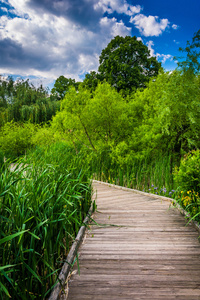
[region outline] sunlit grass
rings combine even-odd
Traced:
[[[99,158],[95,165],[94,158],[92,164],[94,179],[105,181],[114,184],[127,187],[136,189],[147,192],[154,193],[160,195],[168,196],[172,197],[176,188],[173,179],[173,170],[175,166],[175,163],[170,155],[166,155],[164,156],[156,157],[153,159],[150,158],[146,159],[133,159],[131,164],[122,167],[112,162],[112,159],[109,160],[107,156],[106,160]]]
[[[20,160],[14,171],[10,171],[7,163],[7,167],[3,166],[1,170],[0,181],[0,280],[0,299],[7,299],[11,296],[14,299],[43,299],[48,293],[55,283],[61,267],[73,241],[91,204],[91,184],[86,171],[82,158],[79,156],[72,155],[71,151],[62,145],[56,145],[46,150],[40,149],[25,158]]]

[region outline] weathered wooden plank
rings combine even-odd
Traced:
[[[61,298],[70,300],[75,299],[107,300],[130,299],[160,299],[164,300],[181,299],[193,300],[200,299],[200,245],[198,239],[198,234],[192,225],[186,226],[187,221],[180,214],[169,202],[162,199],[147,196],[95,183],[94,186],[97,190],[97,204],[99,213],[95,213],[94,218],[100,226],[94,225],[90,225],[90,229],[87,233],[85,241],[81,247],[79,259],[80,269],[80,275],[73,275],[66,290],[69,291],[68,299],[64,294]]]

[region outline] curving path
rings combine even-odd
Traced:
[[[192,225],[185,226],[186,222],[184,218],[177,209],[170,206],[170,202],[148,196],[103,185],[104,184],[94,183],[94,189],[97,190],[97,211],[94,216],[95,221],[100,224],[107,224],[102,226],[90,225],[91,231],[87,232],[86,237],[79,251],[80,277],[78,274],[72,275],[68,285],[68,296],[61,299],[76,300],[83,300],[87,299],[96,300],[103,300],[150,299],[154,300],[158,299],[173,300],[171,299],[191,300],[200,299],[200,244],[198,240],[198,233]]]

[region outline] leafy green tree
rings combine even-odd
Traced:
[[[199,139],[200,141],[200,114],[199,99],[200,95],[199,82],[199,78],[194,75],[192,76],[188,76],[177,71],[172,72],[174,73],[165,73],[158,75],[155,81],[151,81],[148,86],[144,91],[138,91],[134,94],[131,102],[132,108],[135,112],[137,109],[140,113],[140,122],[136,130],[133,131],[132,140],[130,140],[131,148],[138,152],[146,154],[149,152],[153,153],[168,152],[181,155],[189,151],[200,147]]]
[[[194,34],[191,44],[188,40],[186,48],[179,48],[179,51],[186,53],[186,58],[179,57],[175,57],[175,59],[178,59],[178,67],[182,69],[185,72],[191,72],[195,74],[198,74],[200,71],[200,29]]]
[[[77,142],[84,143],[85,146],[95,149],[93,142],[92,133],[90,128],[88,125],[88,118],[87,105],[91,98],[91,94],[90,94],[89,90],[85,90],[81,87],[77,93],[74,87],[71,87],[65,96],[61,103],[61,110],[56,115],[53,119],[52,125],[53,129],[56,129],[66,134],[66,136],[75,146]]]
[[[9,102],[10,104],[14,90],[14,82],[11,76],[7,80],[3,79],[0,75],[0,110],[3,109],[7,108]]]
[[[75,79],[67,78],[62,75],[60,77],[56,79],[54,86],[51,91],[52,94],[57,96],[58,100],[59,100],[63,99],[66,93],[69,89],[70,87],[74,87],[77,91],[79,83],[74,81],[76,80]]]
[[[102,77],[105,80],[119,91],[121,90],[130,92],[138,88],[145,87],[150,78],[158,75],[159,70],[161,67],[161,63],[158,62],[155,57],[150,57],[150,53],[147,47],[140,41],[135,37],[126,36],[124,39],[124,37],[116,36],[107,46],[101,53],[99,60],[100,64],[98,71]]]
[[[94,96],[88,104],[87,109],[87,117],[90,129],[92,129],[93,135],[98,143],[101,142],[104,144],[109,144],[115,146],[120,142],[124,140],[130,133],[130,124],[128,106],[126,102],[120,94],[112,87],[106,82],[99,84],[95,91]]]
[[[46,89],[42,85],[38,88],[35,88],[34,85],[29,83],[29,80],[22,80],[15,82],[10,77],[9,80],[0,80],[0,126],[4,125],[5,123],[13,120],[16,122],[25,122],[29,120],[33,123],[40,123],[49,121],[59,108],[61,104],[55,98],[49,97]]]
[[[85,75],[85,79],[84,79],[82,84],[83,88],[89,89],[91,91],[89,92],[94,92],[98,85],[102,80],[101,75],[94,71],[91,71],[91,72]]]
[[[74,143],[77,141],[81,142],[91,149],[98,150],[104,146],[108,149],[110,149],[129,137],[133,128],[133,121],[130,116],[132,114],[129,110],[128,104],[122,96],[112,87],[107,83],[105,82],[98,85],[91,99],[91,93],[86,89],[81,89],[77,92],[73,88],[69,90],[61,104],[61,111],[57,113],[53,120],[53,126],[59,130],[64,131],[69,138],[71,138]]]

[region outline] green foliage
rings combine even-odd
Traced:
[[[147,47],[140,41],[135,37],[126,36],[125,38],[118,36],[116,36],[107,46],[102,52],[99,59],[100,65],[98,70],[101,76],[105,80],[119,91],[121,90],[130,93],[138,88],[145,87],[150,78],[156,76],[158,72],[162,65],[157,61],[155,57],[150,57],[150,53]]]
[[[90,94],[89,90],[85,90],[80,88],[78,92],[72,87],[65,96],[61,104],[61,110],[53,119],[52,126],[54,129],[59,130],[64,133],[65,133],[67,138],[74,144],[77,142],[85,143],[83,144],[87,147],[91,147],[95,149],[91,136],[92,134],[91,130],[88,124],[88,116],[87,105],[91,98],[91,94]]]
[[[143,91],[137,91],[132,97],[130,101],[133,110],[138,112],[138,117],[140,114],[137,131],[133,131],[131,146],[135,151],[139,151],[144,154],[148,152],[158,152],[162,151],[165,152],[169,151],[176,154],[181,155],[193,149],[200,147],[199,141],[200,123],[200,112],[199,99],[200,95],[199,82],[199,77],[183,75],[179,72],[175,71],[170,74],[166,73],[160,74],[156,79],[150,82],[147,88]]]
[[[63,75],[56,79],[54,86],[51,91],[51,93],[57,97],[59,101],[60,100],[63,99],[67,91],[72,87],[74,87],[77,91],[79,83],[78,82],[76,83],[74,79],[69,78],[65,78]]]
[[[87,117],[90,129],[93,133],[93,138],[94,136],[97,142],[98,142],[115,145],[121,141],[127,136],[129,128],[128,116],[127,105],[125,101],[121,95],[113,88],[109,84],[105,82],[106,83],[99,84],[94,94],[94,97],[88,102],[87,111]]]
[[[61,132],[53,130],[53,129],[51,126],[46,125],[39,127],[38,125],[37,130],[32,137],[32,142],[34,146],[44,146],[48,147],[55,143],[60,141],[64,141],[66,137],[65,136],[61,134]]]
[[[56,144],[52,147],[49,147],[47,152],[45,148],[37,148],[37,151],[18,162],[12,172],[8,168],[8,164],[0,174],[0,242],[0,299],[9,299],[9,295],[14,299],[44,299],[49,296],[50,290],[56,281],[62,266],[65,261],[68,251],[91,204],[91,185],[88,177],[83,158],[75,154],[70,147],[62,144]]]
[[[0,169],[4,163],[4,153],[0,148]]]
[[[184,156],[181,160],[180,167],[175,169],[174,175],[174,179],[178,187],[176,194],[176,199],[181,206],[189,213],[191,218],[199,222],[200,222],[200,149],[190,152]]]
[[[185,72],[191,72],[194,74],[199,74],[200,70],[200,29],[194,34],[191,44],[188,40],[186,48],[179,48],[179,51],[187,53],[186,54],[186,58],[184,61],[184,58],[175,57],[175,59],[178,59],[178,67]]]
[[[180,205],[182,207],[188,212],[189,212],[190,218],[190,220],[194,220],[200,223],[200,197],[199,192],[189,190],[187,191],[178,191],[176,194],[176,199],[177,201]]]
[[[69,90],[61,104],[61,110],[53,119],[52,126],[58,130],[60,130],[65,133],[67,137],[71,139],[73,143],[82,142],[85,146],[95,150],[109,144],[113,146],[120,142],[124,139],[128,137],[132,129],[131,124],[132,124],[129,116],[128,105],[121,95],[106,82],[105,83],[99,84],[92,98],[90,93],[88,90],[80,89],[77,93],[74,88]]]
[[[4,153],[6,157],[16,157],[25,154],[26,151],[32,147],[32,138],[35,133],[37,129],[36,125],[29,123],[31,122],[20,124],[13,122],[8,122],[1,128],[0,133],[0,150]]]
[[[3,109],[7,108],[8,103],[9,101],[12,97],[14,89],[14,82],[12,78],[10,76],[7,81],[3,80],[0,75],[0,109],[5,108]]]
[[[196,193],[200,191],[200,150],[195,150],[197,151],[192,151],[190,152],[186,155],[184,157],[181,161],[179,169],[174,173],[174,178],[179,188],[179,190],[187,192],[188,191],[192,191],[196,192]]]
[[[99,76],[101,75],[97,73],[94,71],[89,72],[91,73],[86,74],[82,84],[81,84],[83,88],[85,88],[90,90],[90,92],[94,92],[98,85],[102,80],[101,76]]]
[[[11,79],[7,81],[0,80],[0,127],[4,125],[7,122],[13,121],[18,122],[25,122],[30,120],[33,123],[37,123],[37,124],[49,121],[56,112],[60,107],[60,103],[53,98],[48,96],[47,90],[46,90],[41,86],[36,89],[27,79],[26,81],[22,80],[14,83],[15,82]]]

